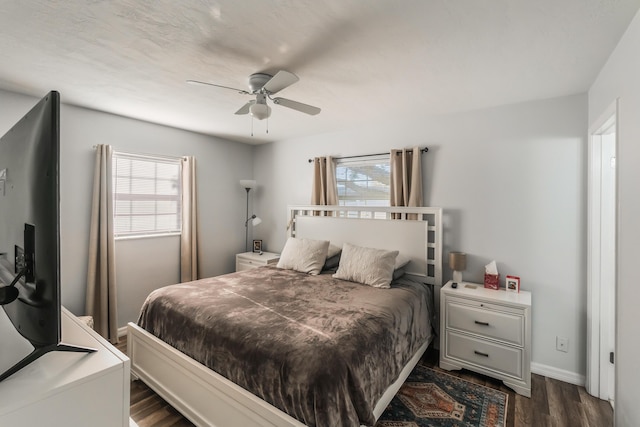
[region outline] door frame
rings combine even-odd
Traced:
[[[587,245],[587,370],[585,387],[589,393],[599,398],[608,400],[615,395],[611,387],[610,374],[608,369],[602,369],[603,364],[608,362],[608,358],[602,349],[606,343],[602,341],[611,325],[615,328],[615,311],[613,318],[603,318],[602,313],[603,309],[602,300],[601,266],[603,255],[601,250],[602,244],[602,235],[600,231],[601,218],[602,142],[602,134],[615,123],[616,144],[616,157],[619,125],[618,102],[617,98],[589,127],[588,144],[588,160]],[[616,208],[616,225],[615,236],[617,236],[617,205],[618,201],[617,190],[617,167],[614,172],[616,184],[616,193],[614,197]],[[617,249],[614,255],[614,275],[617,282]],[[612,296],[615,307],[616,291]],[[606,324],[611,321],[613,325]]]

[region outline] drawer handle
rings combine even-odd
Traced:
[[[479,325],[488,326],[489,326],[489,323],[488,322],[484,322],[478,321],[476,319],[475,323]]]
[[[484,353],[474,350],[474,353],[477,355],[485,357],[489,357],[490,356],[486,353]]]

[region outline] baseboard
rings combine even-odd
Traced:
[[[585,376],[577,373],[561,369],[550,366],[532,362],[531,365],[531,372],[539,375],[565,382],[579,386],[584,386],[586,382]]]

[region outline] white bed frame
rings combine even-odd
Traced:
[[[197,426],[290,426],[303,427],[302,423],[158,339],[133,323],[129,323],[127,334],[127,351],[131,361],[131,372],[135,379],[140,379]],[[442,285],[442,208],[382,208],[323,206],[320,211],[318,206],[289,206],[287,211],[288,225],[288,236],[323,239],[339,245],[346,242],[362,246],[396,250],[412,259],[407,268],[407,273],[420,277],[426,283],[433,285],[436,313],[438,313],[439,290]],[[430,342],[429,340],[416,353],[402,371],[398,380],[391,384],[373,409],[376,419],[380,417],[392,399],[420,359]]]

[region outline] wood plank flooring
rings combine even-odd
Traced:
[[[518,395],[499,381],[467,370],[446,372],[469,381],[503,391],[509,394],[507,413],[507,427],[606,427],[613,426],[613,411],[609,403],[589,395],[584,388],[534,374],[532,376],[532,397],[528,398]],[[141,427],[189,427],[193,425],[141,381],[133,381],[131,387],[130,417]],[[438,370],[438,352],[429,348],[422,360],[424,364]],[[126,337],[116,346],[126,354]]]

